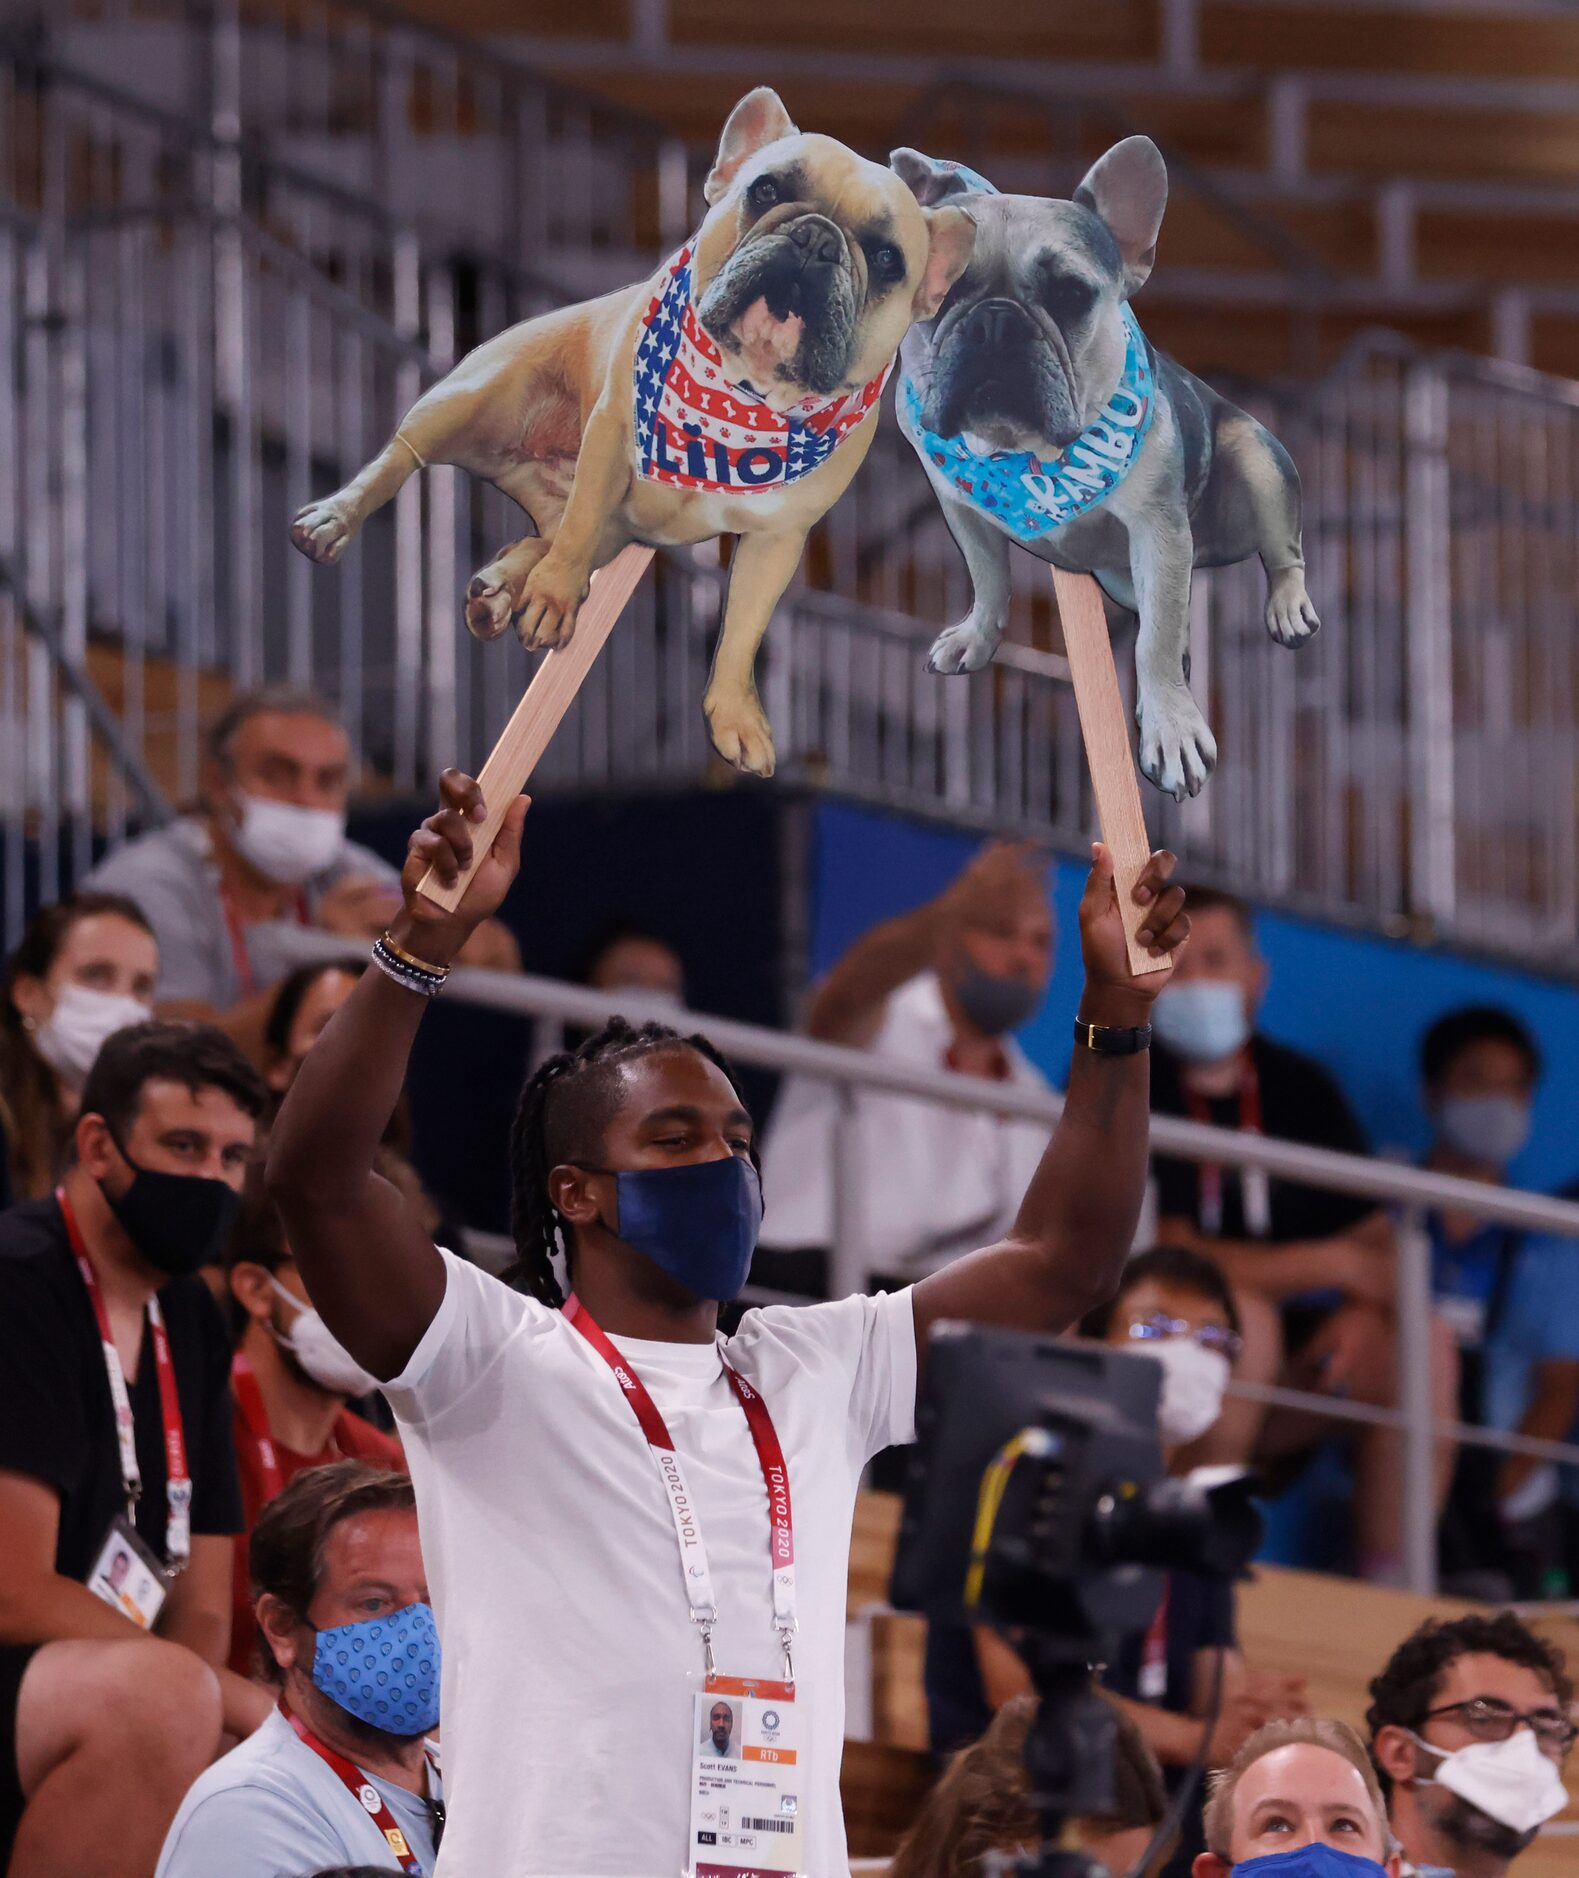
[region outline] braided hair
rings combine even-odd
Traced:
[[[633,1060],[672,1049],[693,1049],[722,1071],[745,1107],[745,1100],[734,1071],[716,1047],[700,1034],[684,1035],[656,1021],[636,1026],[617,1016],[574,1049],[546,1059],[524,1084],[512,1127],[510,1153],[512,1197],[511,1228],[518,1256],[507,1276],[511,1284],[553,1309],[563,1305],[564,1295],[551,1261],[556,1248],[571,1258],[574,1245],[549,1195],[549,1174],[555,1166],[591,1153],[620,1102],[622,1066]],[[760,1168],[754,1143],[751,1159]]]

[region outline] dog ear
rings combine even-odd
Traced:
[[[902,147],[890,152],[890,167],[911,190],[919,203],[925,207],[935,206],[951,196],[972,193],[972,185],[966,181],[957,164],[932,158],[910,147]]]
[[[935,316],[951,288],[964,272],[972,256],[977,230],[975,220],[962,209],[954,207],[923,210],[928,229],[929,251],[925,270],[913,302],[914,318],[920,321],[929,320]]]
[[[704,199],[712,207],[725,195],[742,165],[758,151],[772,143],[798,134],[798,129],[776,92],[768,87],[758,87],[742,98],[732,111],[723,131],[715,164],[704,184]]]
[[[1117,241],[1124,264],[1124,290],[1127,298],[1143,285],[1153,266],[1156,244],[1168,197],[1167,171],[1160,151],[1148,137],[1131,135],[1110,149],[1095,163],[1074,194],[1074,201],[1094,211],[1107,225]]]

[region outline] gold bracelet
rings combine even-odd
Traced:
[[[381,940],[382,945],[400,962],[412,970],[424,975],[447,978],[452,967],[446,965],[438,965],[415,956],[395,942],[386,928]]]

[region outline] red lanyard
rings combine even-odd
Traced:
[[[1137,1686],[1139,1698],[1147,1703],[1161,1703],[1167,1692],[1168,1667],[1167,1656],[1168,1619],[1171,1585],[1165,1578],[1161,1601],[1144,1640]]]
[[[1246,1169],[1239,1173],[1244,1230],[1249,1238],[1265,1238],[1271,1229],[1268,1181],[1264,1169]],[[1223,1232],[1223,1173],[1217,1163],[1201,1162],[1198,1173],[1199,1230],[1215,1237]],[[1259,1080],[1254,1061],[1247,1052],[1243,1058],[1238,1093],[1240,1131],[1256,1135],[1263,1133]],[[1212,1119],[1207,1101],[1196,1089],[1185,1090],[1191,1120],[1209,1125]]]
[[[252,996],[258,988],[252,968],[245,936],[245,923],[241,920],[229,891],[222,884],[218,889],[221,906],[229,937],[234,968],[240,996]],[[294,915],[298,925],[307,926],[310,922],[305,893],[298,887],[294,897]]]
[[[713,1669],[711,1634],[717,1619],[717,1605],[697,1509],[686,1488],[679,1458],[662,1415],[643,1384],[574,1294],[565,1303],[563,1316],[606,1362],[621,1387],[651,1450],[671,1508],[692,1619],[702,1633],[709,1674]],[[786,1659],[786,1680],[793,1681],[791,1639],[797,1628],[793,1525],[787,1466],[768,1408],[758,1392],[720,1357],[725,1374],[746,1417],[768,1494],[774,1621]]]
[[[147,1314],[153,1345],[164,1436],[167,1484],[166,1566],[173,1574],[185,1568],[190,1556],[190,1524],[192,1484],[187,1465],[183,1423],[169,1341],[157,1297],[148,1299]],[[100,1336],[115,1419],[128,1521],[133,1521],[143,1487],[136,1449],[134,1420],[122,1363],[113,1339],[103,1295],[64,1187],[55,1191],[73,1254],[86,1287]]]
[[[321,1741],[291,1709],[282,1697],[279,1708],[303,1744],[323,1760],[371,1818],[405,1873],[422,1875],[423,1868],[380,1792],[353,1763]],[[431,1750],[426,1750],[431,1779],[438,1765]],[[431,1811],[435,1804],[430,1798],[428,1803]]]
[[[231,1376],[234,1394],[249,1436],[255,1447],[262,1486],[262,1501],[266,1504],[281,1492],[285,1483],[275,1444],[269,1430],[260,1385],[248,1359],[238,1352],[233,1361]]]

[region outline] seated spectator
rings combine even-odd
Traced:
[[[120,1030],[103,1045],[84,1085],[70,1164],[55,1195],[0,1214],[0,1738],[0,1866],[11,1850],[13,1871],[147,1875],[179,1793],[217,1748],[221,1726],[242,1736],[264,1717],[267,1696],[228,1671],[230,1540],[241,1524],[228,1390],[229,1344],[218,1310],[195,1273],[230,1229],[266,1091],[229,1039],[208,1027],[152,1022]]]
[[[308,964],[297,967],[279,982],[267,1007],[263,1030],[264,1080],[277,1097],[284,1098],[307,1053],[350,994],[369,962],[365,957],[348,956],[342,960]]]
[[[279,686],[241,695],[232,702],[207,738],[201,810],[141,836],[109,855],[90,876],[90,886],[125,893],[141,906],[161,943],[161,1000],[184,1014],[230,1013],[245,1002],[253,1032],[262,1017],[260,998],[293,963],[279,941],[282,930],[309,924],[351,938],[373,939],[399,906],[398,874],[372,852],[346,840],[346,813],[354,774],[348,737],[328,707],[308,692]]]
[[[1237,1650],[1233,1581],[1184,1569],[1169,1571],[1165,1596],[1152,1627],[1125,1640],[1102,1674],[1106,1691],[1133,1721],[1174,1787],[1205,1749],[1207,1767],[1223,1766],[1241,1742],[1270,1718],[1302,1712],[1302,1684],[1248,1672]],[[1159,1412],[1164,1458],[1171,1472],[1188,1472],[1180,1457],[1213,1425],[1221,1410],[1239,1340],[1235,1300],[1212,1261],[1183,1249],[1157,1248],[1130,1261],[1114,1301],[1085,1320],[1082,1333],[1159,1362],[1164,1372]],[[1029,1673],[1006,1641],[985,1626],[973,1633],[935,1624],[929,1628],[926,1681],[933,1749],[942,1753],[980,1734],[994,1709],[1031,1688]],[[1175,1860],[1182,1872],[1200,1848],[1198,1809],[1186,1818]],[[1222,1699],[1215,1724],[1208,1722],[1220,1651],[1224,1654]]]
[[[1194,1878],[1229,1878],[1230,1872],[1247,1876],[1275,1857],[1280,1878],[1318,1878],[1334,1869],[1325,1860],[1297,1858],[1305,1848],[1331,1847],[1371,1867],[1374,1878],[1399,1878],[1399,1859],[1374,1769],[1358,1736],[1345,1724],[1334,1720],[1301,1719],[1269,1722],[1243,1744],[1227,1768],[1211,1777],[1204,1821],[1208,1847],[1194,1862]],[[1343,1867],[1362,1878],[1363,1867]]]
[[[1200,1250],[1215,1259],[1235,1289],[1245,1337],[1241,1377],[1392,1406],[1395,1393],[1393,1298],[1395,1245],[1387,1213],[1369,1201],[1293,1182],[1157,1156],[1158,1239]],[[1220,891],[1190,889],[1191,942],[1154,1009],[1153,1111],[1355,1154],[1368,1153],[1366,1140],[1338,1086],[1320,1064],[1259,1034],[1254,1025],[1268,979],[1247,906]],[[1392,1431],[1376,1429],[1352,1437],[1356,1457],[1355,1540],[1362,1574],[1386,1580],[1400,1571],[1399,1449]],[[1191,1458],[1198,1464],[1301,1456],[1334,1430],[1334,1424],[1238,1402]],[[1446,1327],[1437,1326],[1433,1348],[1438,1414],[1452,1420],[1456,1367]],[[1445,1497],[1450,1455],[1441,1469],[1440,1491]]]
[[[1027,1737],[1038,1706],[1033,1696],[1021,1696],[1006,1704],[993,1719],[983,1738],[955,1754],[896,1853],[887,1878],[976,1878],[989,1852],[1015,1853],[1040,1843],[1040,1821],[1030,1802],[1025,1756]],[[1116,1878],[1125,1878],[1143,1857],[1165,1813],[1166,1799],[1158,1766],[1130,1719],[1117,1709],[1112,1811],[1106,1815],[1070,1820],[1064,1843],[1068,1849],[1083,1851]]]
[[[117,895],[82,893],[40,910],[7,963],[0,991],[0,1209],[49,1194],[64,1170],[82,1085],[103,1041],[115,1031],[151,1016],[160,958],[150,928],[136,904]]]
[[[1439,1313],[1455,1333],[1460,1359],[1459,1415],[1462,1421],[1559,1441],[1567,1439],[1579,1418],[1579,1261],[1573,1241],[1539,1237],[1450,1210],[1429,1216],[1433,1288]],[[1421,1085],[1434,1136],[1425,1163],[1434,1170],[1499,1185],[1528,1137],[1541,1060],[1533,1040],[1519,1020],[1494,1007],[1451,1010],[1432,1024],[1421,1043]],[[1543,1595],[1549,1575],[1560,1569],[1559,1479],[1557,1467],[1520,1456],[1469,1447],[1460,1453],[1442,1534],[1442,1573],[1466,1592],[1531,1598]]]
[[[1562,1655],[1509,1612],[1424,1624],[1403,1641],[1370,1687],[1369,1742],[1410,1878],[1502,1878],[1513,1861],[1533,1843],[1542,1824],[1562,1810],[1568,1800],[1561,1775],[1574,1740],[1573,1687]]]
[[[834,1238],[834,1134],[842,1130],[861,1179],[853,1184],[850,1238],[864,1250],[868,1271],[902,1281],[919,1277],[1006,1231],[1047,1140],[1046,1127],[870,1091],[855,1093],[848,1121],[838,1092],[824,1081],[790,1076],[781,1091],[764,1146],[764,1247],[786,1250],[830,1249]],[[882,924],[858,940],[814,988],[806,1024],[810,1036],[930,1070],[949,1069],[1026,1089],[1046,1089],[1046,1082],[1008,1033],[1037,1012],[1052,968],[1053,928],[1042,863],[1028,846],[990,844],[937,899]]]
[[[445,1816],[437,1755],[426,1739],[438,1724],[440,1653],[422,1560],[413,1492],[409,1480],[347,1460],[300,1474],[263,1512],[251,1539],[250,1557],[257,1623],[278,1705],[254,1735],[204,1773],[181,1804],[159,1860],[156,1878],[298,1878],[333,1861],[361,1860],[377,1872],[433,1873]],[[501,1770],[501,1778],[521,1778],[528,1770]]]
[[[606,926],[587,950],[575,978],[590,988],[608,991],[635,990],[678,1009],[685,1008],[684,966],[679,954],[669,942],[651,930],[632,922],[621,920]]]
[[[249,1169],[240,1217],[230,1240],[228,1278],[231,1297],[244,1322],[232,1367],[234,1433],[245,1525],[235,1544],[230,1665],[240,1675],[253,1673],[256,1635],[247,1544],[263,1508],[300,1472],[341,1459],[355,1459],[387,1471],[405,1468],[400,1444],[346,1407],[348,1399],[372,1394],[381,1385],[335,1341],[311,1306],[277,1212],[264,1191],[260,1167]]]

